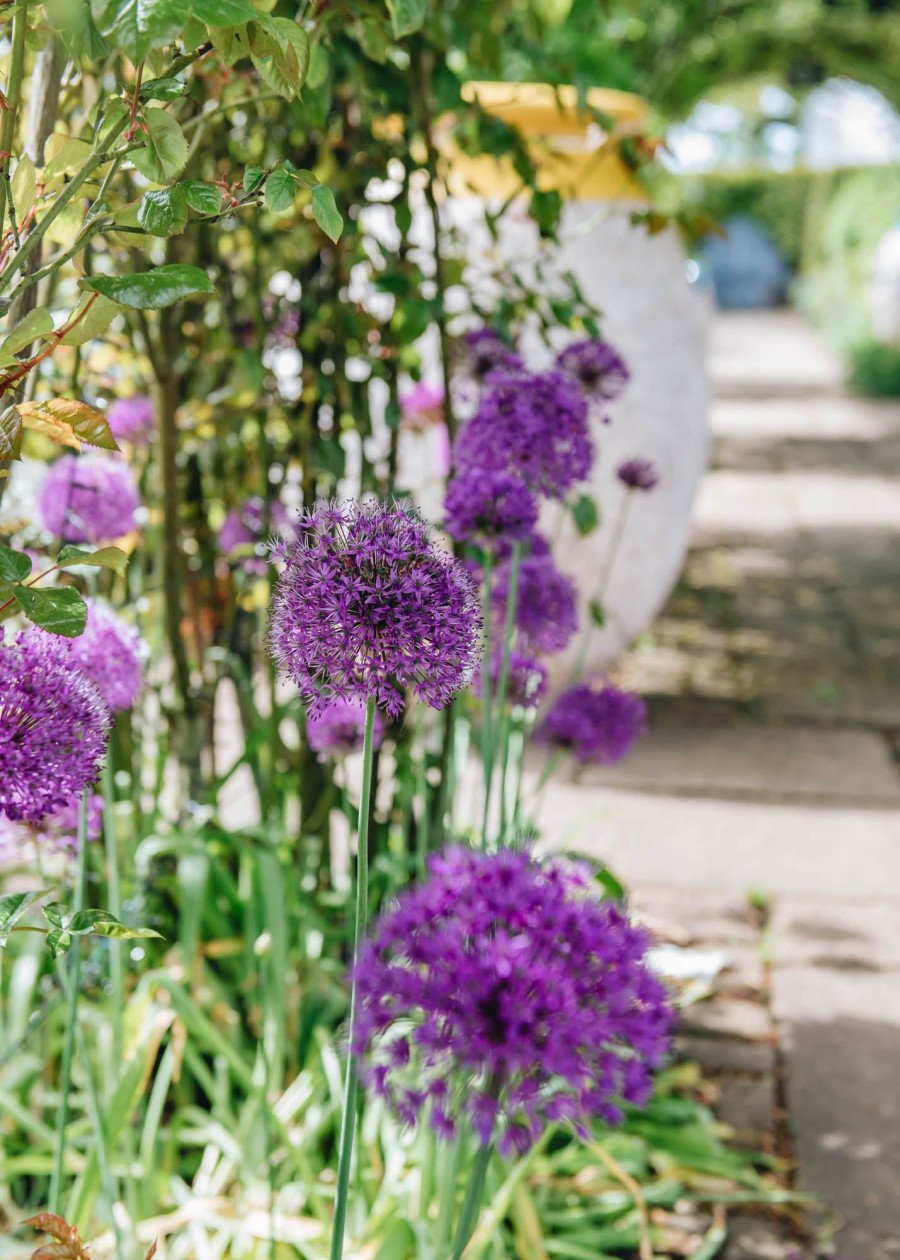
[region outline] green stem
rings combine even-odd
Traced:
[[[461,1210],[451,1260],[460,1260],[475,1228],[480,1211],[487,1171],[492,1153],[492,1144],[488,1143],[480,1147],[474,1163]]]
[[[11,58],[6,97],[8,106],[3,112],[0,128],[0,150],[4,155],[0,160],[0,236],[2,232],[6,214],[9,170],[24,69],[28,0],[17,0],[13,20]]]
[[[630,489],[626,489],[625,495],[622,501],[614,524],[609,546],[607,550],[601,575],[592,603],[598,604],[602,607],[619,548],[623,535],[632,493]],[[570,675],[569,682],[572,686],[579,678],[584,668],[589,644],[595,623],[592,611],[583,632]]]
[[[485,797],[483,824],[483,836],[487,835],[495,765],[499,746],[501,750],[501,760],[505,767],[507,759],[506,746],[508,742],[509,722],[505,709],[509,678],[512,641],[514,637],[522,554],[521,543],[515,542],[512,549],[505,615],[500,672],[496,700],[496,721],[491,723],[492,734],[499,731],[499,738],[491,742],[488,765],[486,772]],[[501,806],[501,815],[505,812]]]
[[[348,1038],[349,1046],[341,1122],[339,1156],[334,1219],[330,1254],[331,1260],[342,1260],[344,1243],[359,1082],[357,1058],[353,1048],[357,1019],[357,991],[354,979],[351,986]],[[368,837],[372,783],[375,706],[374,697],[367,700],[363,752],[362,781],[358,816],[356,902],[353,949],[353,962],[357,957],[366,932],[368,905]]]
[[[107,902],[109,911],[121,922],[122,906],[119,860],[114,823],[114,776],[112,764],[112,740],[102,774],[103,798],[103,833],[106,861],[107,889]],[[113,1004],[113,1053],[115,1063],[121,1063],[123,1056],[124,967],[123,962],[123,952],[126,946],[124,941],[109,940],[110,980]]]
[[[66,995],[65,1035],[61,1068],[60,1097],[56,1123],[54,1156],[49,1195],[49,1212],[59,1215],[64,1170],[66,1129],[68,1124],[70,1097],[76,1035],[77,1010],[81,973],[81,941],[77,937],[72,947]],[[80,802],[77,835],[77,862],[73,904],[74,912],[84,908],[84,892],[86,869],[88,792],[84,792]]]
[[[110,1217],[115,1243],[115,1253],[118,1260],[125,1260],[123,1240],[120,1228],[116,1218],[115,1207],[117,1200],[116,1186],[109,1160],[106,1133],[104,1129],[96,1085],[89,1062],[85,1038],[81,1027],[76,1028],[78,1051],[82,1062],[86,1083],[89,1109],[96,1142],[97,1160],[103,1192],[108,1202]]]

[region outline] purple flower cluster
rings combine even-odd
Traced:
[[[546,667],[538,660],[512,649],[509,656],[506,695],[506,701],[512,708],[536,709],[546,689],[548,676]],[[499,651],[492,654],[490,673],[491,690],[493,697],[497,696],[501,674],[503,654]],[[473,679],[473,689],[477,695],[483,696],[483,663]]]
[[[276,661],[293,680],[313,716],[335,699],[375,700],[391,717],[401,712],[408,687],[431,706],[442,709],[471,678],[477,662],[481,623],[477,590],[461,564],[434,544],[419,517],[397,504],[323,502],[300,516],[300,537],[274,549],[285,565],[276,585],[271,606],[270,649]]]
[[[140,498],[133,472],[127,464],[115,457],[95,455],[64,455],[50,466],[41,487],[39,504],[44,527],[66,543],[102,543],[122,537],[135,528],[135,514],[140,506]]]
[[[506,471],[524,481],[534,492],[558,499],[589,474],[593,459],[587,404],[578,387],[559,371],[536,373],[508,371],[490,376],[475,414],[460,431],[455,446],[455,466],[459,472],[481,475],[489,471]]]
[[[654,464],[648,460],[640,458],[631,458],[620,464],[617,470],[617,476],[621,483],[630,489],[645,491],[651,491],[659,482],[659,475]]]
[[[562,692],[541,725],[541,738],[546,742],[570,750],[580,762],[611,765],[623,759],[646,726],[646,706],[641,698],[608,684],[599,689],[583,684]]]
[[[240,549],[248,549],[262,544],[267,528],[267,518],[271,525],[272,529],[282,536],[289,537],[293,535],[292,524],[287,509],[277,500],[268,507],[259,496],[250,496],[237,508],[230,510],[226,515],[218,534],[218,543],[223,554],[230,555]],[[260,555],[245,555],[240,558],[240,565],[250,573],[263,574],[266,568],[264,557],[266,551],[260,546]]]
[[[364,1079],[404,1123],[415,1124],[429,1105],[431,1123],[440,1136],[451,1137],[463,1110],[484,1146],[497,1136],[503,1153],[524,1153],[549,1123],[568,1120],[582,1126],[595,1115],[610,1124],[622,1120],[622,1103],[645,1104],[652,1090],[652,1072],[669,1052],[672,1013],[664,986],[647,966],[648,934],[631,924],[620,905],[599,899],[590,868],[557,859],[539,860],[526,851],[503,850],[490,854],[456,846],[431,858],[429,879],[400,895],[397,905],[380,919],[354,970],[360,1014],[353,1049],[364,1057]]]
[[[310,747],[320,755],[320,761],[331,757],[340,757],[361,750],[364,742],[366,707],[357,700],[346,698],[336,700],[316,714],[309,717],[305,726]],[[384,730],[383,722],[376,710],[373,728],[373,747],[378,748],[382,742]]]
[[[97,688],[105,704],[115,713],[132,707],[143,685],[145,646],[138,630],[119,616],[106,604],[90,600],[87,622],[83,634],[69,642],[71,658],[78,667]]]
[[[520,564],[515,616],[515,625],[528,652],[551,653],[563,650],[577,631],[577,600],[574,582],[558,570],[550,553],[526,556]],[[498,568],[492,598],[499,623],[503,624],[509,592],[512,562],[508,561]]]
[[[83,675],[71,657],[69,641],[32,627],[20,633],[14,642],[0,644],[0,811],[12,819],[38,823],[48,813],[67,805],[96,779],[107,742],[110,714],[96,687]]]
[[[129,397],[115,400],[110,406],[107,413],[107,420],[111,431],[117,442],[126,441],[136,446],[147,444],[153,431],[155,422],[154,408],[151,399],[145,394],[136,394]]]
[[[453,479],[448,487],[445,499],[445,529],[457,541],[473,541],[481,545],[486,545],[501,537],[508,542],[529,538],[537,523],[538,509],[534,497],[520,479],[508,472],[486,470],[477,474],[471,471]]]
[[[493,328],[485,326],[465,333],[464,341],[467,361],[472,376],[480,380],[497,371],[521,371],[524,366],[522,359],[501,335]]]
[[[620,394],[630,379],[630,374],[622,357],[609,343],[599,339],[585,339],[570,344],[559,353],[556,359],[558,369],[577,383],[591,399],[600,402],[612,401]]]

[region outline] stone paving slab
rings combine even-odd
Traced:
[[[652,724],[644,739],[621,765],[607,770],[588,770],[579,775],[579,783],[682,796],[698,795],[743,799],[900,805],[900,780],[889,747],[881,737],[867,731],[778,728],[756,726],[703,728]]]
[[[807,395],[820,391],[832,393],[843,389],[843,369],[838,357],[795,311],[784,311],[719,313],[712,322],[708,358],[708,372],[718,395],[735,392],[741,395],[789,392]]]

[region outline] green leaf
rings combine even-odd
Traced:
[[[260,75],[277,93],[289,99],[299,95],[305,79],[309,64],[309,40],[304,30],[289,18],[266,18],[257,14],[257,20],[248,26],[251,57]]]
[[[104,413],[82,401],[62,398],[56,398],[37,402],[22,402],[18,408],[24,427],[40,432],[58,442],[79,449],[81,441],[105,450],[119,450],[118,446],[113,436]]]
[[[259,189],[265,179],[265,171],[261,168],[257,166],[250,166],[245,169],[243,180],[243,185],[244,189],[247,193],[251,194]]]
[[[17,552],[0,543],[0,579],[8,583],[21,583],[31,574],[32,564],[31,559],[26,554]]]
[[[260,17],[259,11],[254,9],[248,0],[193,0],[192,8],[195,17],[206,23],[217,26],[243,25]]]
[[[8,408],[0,414],[0,461],[17,460],[21,457],[21,448],[23,429],[23,424],[21,414],[15,406]]]
[[[424,23],[426,8],[425,0],[387,0],[387,7],[390,15],[393,34],[396,39],[402,38],[419,30]]]
[[[68,907],[63,903],[56,901],[45,903],[42,908],[42,912],[50,924],[55,927],[62,927],[64,916],[68,916],[70,912]]]
[[[599,600],[592,600],[589,605],[589,610],[592,621],[596,626],[601,627],[605,624],[605,615],[603,607]]]
[[[147,109],[143,116],[148,130],[143,147],[131,153],[130,158],[134,165],[147,179],[157,183],[165,183],[177,177],[187,162],[188,152],[187,140],[175,119],[161,109]]]
[[[264,197],[266,208],[275,213],[280,213],[292,208],[297,188],[297,184],[293,176],[281,167],[276,167],[269,175],[265,182]]]
[[[0,366],[6,366],[15,362],[17,353],[39,338],[52,334],[54,326],[52,317],[48,309],[42,307],[30,311],[7,336],[0,347]]]
[[[601,867],[596,874],[596,881],[603,889],[606,896],[618,901],[624,901],[626,898],[626,891],[624,887],[607,868]]]
[[[40,890],[0,896],[0,947],[6,945],[11,931],[16,922],[30,905],[44,894],[44,890]]]
[[[84,550],[75,546],[69,545],[62,549],[56,561],[57,565],[61,568],[83,565],[110,569],[124,576],[130,558],[119,547],[107,546],[94,551]]]
[[[62,338],[59,344],[69,346],[81,346],[104,332],[118,313],[118,306],[106,297],[98,296],[85,315]],[[69,319],[69,323],[73,322],[91,299],[87,293]]]
[[[172,101],[181,97],[187,92],[187,85],[183,81],[169,77],[162,77],[143,82],[141,86],[140,100]]]
[[[189,15],[189,6],[182,0],[106,0],[94,12],[100,33],[125,54],[135,64],[143,60],[151,49],[161,47],[171,42],[182,32]]]
[[[76,638],[83,632],[87,617],[87,605],[79,592],[72,587],[43,590],[16,584],[13,591],[24,614],[29,621],[47,631],[67,638]]]
[[[177,234],[184,230],[187,222],[187,201],[180,185],[172,187],[156,190],[145,193],[139,205],[137,215],[138,224],[147,232],[154,236],[165,237]]]
[[[206,215],[212,215],[221,212],[222,198],[221,190],[214,185],[200,181],[183,181],[178,186],[183,192],[189,208],[199,214]]]
[[[121,276],[98,276],[81,279],[82,289],[98,292],[127,308],[144,310],[165,308],[189,296],[215,294],[215,289],[206,272],[195,266],[183,264],[167,264],[144,273]]]
[[[328,186],[317,184],[312,191],[312,207],[315,220],[318,225],[333,242],[337,242],[341,235],[343,228],[343,219],[336,205],[334,195]]]
[[[599,523],[599,513],[597,505],[594,499],[587,495],[583,495],[571,505],[571,512],[580,536],[587,536],[595,530]]]
[[[86,909],[73,913],[65,928],[73,935],[95,935],[115,939],[160,938],[160,934],[152,929],[128,927],[107,911],[98,909]]]

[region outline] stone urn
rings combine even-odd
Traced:
[[[592,114],[579,112],[575,89],[529,84],[472,83],[468,89],[485,109],[517,127],[525,136],[539,169],[539,187],[558,189],[564,198],[560,251],[554,265],[575,275],[585,295],[603,311],[602,333],[622,354],[632,375],[626,390],[608,409],[609,423],[593,421],[598,457],[591,483],[583,487],[600,504],[601,522],[598,530],[582,538],[569,519],[560,522],[549,508],[546,526],[560,564],[576,578],[582,601],[582,622],[588,621],[590,600],[600,598],[606,613],[604,625],[592,633],[585,661],[586,671],[606,669],[655,618],[681,571],[690,535],[692,507],[706,462],[708,446],[708,394],[704,363],[708,304],[687,282],[682,242],[673,229],[651,235],[630,218],[645,196]],[[538,236],[522,201],[504,214],[498,242],[491,239],[484,226],[484,206],[495,209],[520,185],[508,159],[467,156],[450,152],[448,219],[465,233],[474,271],[495,269],[505,255],[520,271],[538,258]],[[648,109],[645,102],[631,94],[598,89],[588,93],[587,104],[613,121],[615,133],[639,129]],[[619,464],[629,458],[650,459],[658,471],[659,483],[651,492],[627,492],[615,475]],[[536,337],[524,349],[534,367],[549,362],[552,353]],[[556,680],[564,680],[572,658],[557,660]]]

